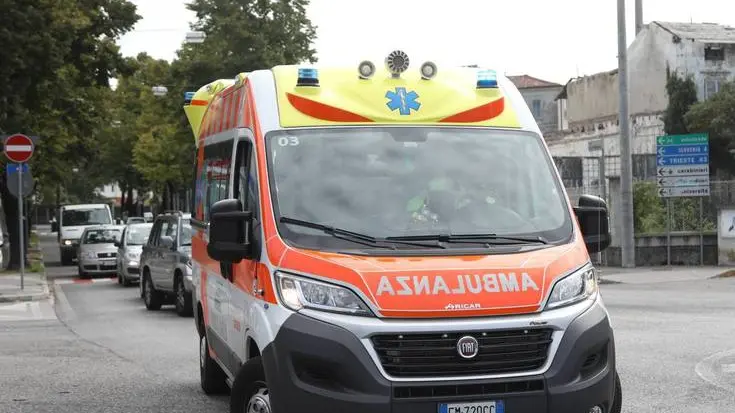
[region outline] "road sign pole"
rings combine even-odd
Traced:
[[[667,206],[666,211],[666,224],[667,246],[667,266],[671,266],[671,247],[670,249],[671,243],[671,207],[670,198],[667,198],[666,201]]]
[[[24,236],[23,213],[23,189],[22,182],[23,164],[18,164],[18,170],[17,174],[18,180],[19,196],[17,197],[18,205],[18,214],[19,236],[18,238],[19,242],[20,276],[21,291],[24,289],[25,256],[24,255]]]
[[[618,71],[619,105],[620,153],[621,206],[621,249],[622,267],[635,268],[635,253],[633,195],[632,170],[632,156],[630,136],[629,102],[628,89],[628,72],[626,30],[625,0],[618,0],[617,5],[618,35]]]
[[[703,199],[701,196],[699,199],[699,218],[700,240],[700,265],[704,266],[704,247],[703,242],[704,232],[703,209]]]

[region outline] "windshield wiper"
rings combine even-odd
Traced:
[[[439,242],[428,243],[419,241],[393,239],[389,237],[383,238],[379,238],[368,235],[326,225],[297,219],[284,216],[279,219],[280,222],[320,230],[337,238],[365,245],[377,247],[381,248],[396,249],[395,244],[434,248],[446,248]],[[386,243],[391,245],[380,245],[380,243]]]
[[[531,236],[527,237],[521,236],[508,236],[493,234],[431,234],[429,235],[401,236],[395,237],[387,237],[388,240],[403,240],[412,241],[435,240],[440,242],[455,243],[468,243],[491,244],[498,244],[494,241],[499,241],[503,240],[516,241],[512,243],[534,243],[549,244],[548,240],[539,236]]]

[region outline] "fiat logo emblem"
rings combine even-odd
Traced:
[[[464,336],[459,339],[456,346],[458,354],[463,358],[468,359],[472,359],[478,354],[479,350],[479,345],[478,340],[471,336]]]

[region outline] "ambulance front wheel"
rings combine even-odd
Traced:
[[[622,388],[620,378],[616,371],[615,380],[615,392],[613,401],[612,406],[610,412],[613,413],[620,413],[622,406]]]
[[[261,357],[257,356],[250,359],[242,366],[233,384],[231,393],[230,408],[230,413],[272,413],[269,390],[265,378]]]
[[[209,353],[209,348],[207,340],[206,333],[203,333],[200,338],[200,376],[201,386],[204,392],[209,395],[222,394],[227,393],[228,387],[226,380],[226,376],[224,372],[214,359],[212,359]]]

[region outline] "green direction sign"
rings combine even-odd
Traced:
[[[673,135],[657,136],[657,145],[676,145],[699,144],[708,144],[708,133],[694,133],[696,134],[677,135]]]

